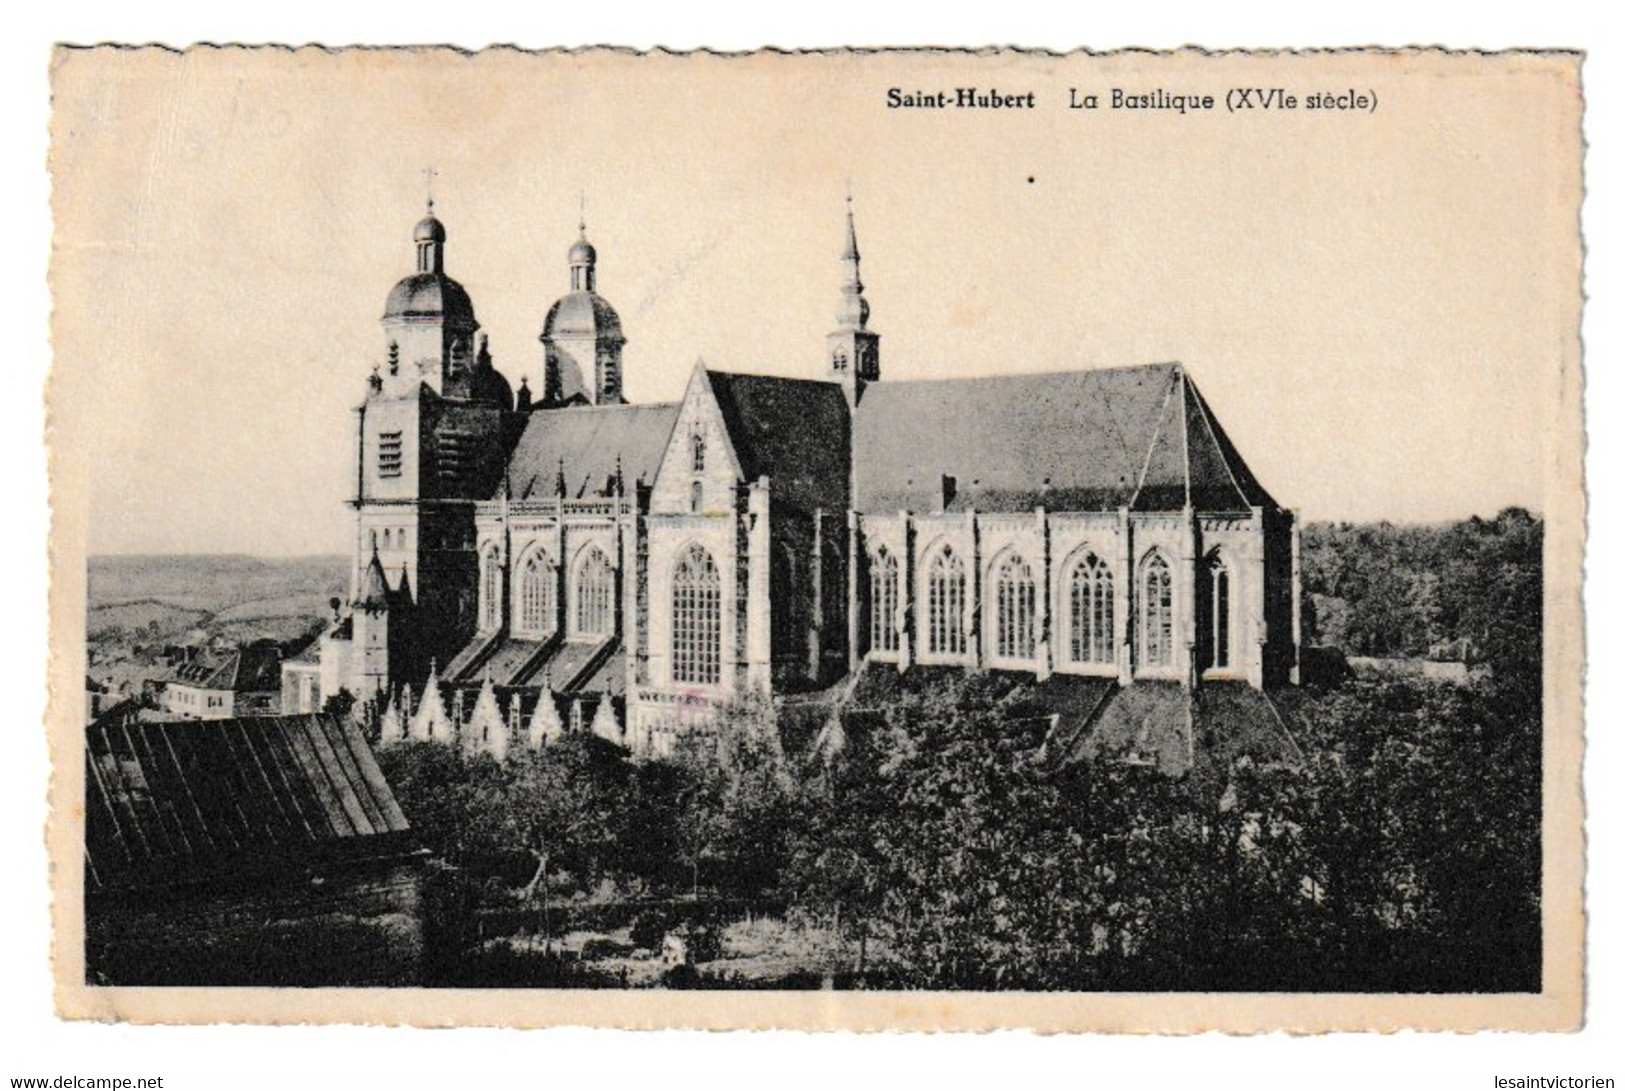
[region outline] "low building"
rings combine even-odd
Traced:
[[[215,720],[233,717],[274,714],[281,703],[281,653],[273,640],[259,640],[247,645],[220,652],[201,652],[177,667],[163,685],[156,702],[163,711],[186,718]]]
[[[132,706],[120,706],[86,728],[85,903],[87,982],[102,985],[409,985],[419,983],[422,952],[421,852],[370,748],[353,725],[328,716],[230,718],[211,721],[145,721]]]

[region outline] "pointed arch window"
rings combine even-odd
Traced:
[[[554,570],[551,561],[545,551],[538,549],[530,554],[521,568],[518,592],[519,615],[517,628],[531,634],[545,635],[555,630],[557,617]]]
[[[1036,655],[1036,586],[1032,567],[1018,554],[1010,552],[996,566],[995,581],[996,595],[995,648],[998,658],[1012,660],[1030,660]]]
[[[497,548],[493,546],[486,550],[481,560],[480,626],[481,630],[494,630],[500,627],[502,616],[501,594],[502,590],[502,568]]]
[[[1173,585],[1171,570],[1161,554],[1152,553],[1142,566],[1141,587],[1141,643],[1143,665],[1150,667],[1170,667],[1174,664]]]
[[[672,656],[674,681],[679,684],[716,685],[721,679],[721,577],[711,554],[700,545],[691,545],[680,557],[674,570],[672,588]]]
[[[900,648],[897,616],[899,599],[899,573],[897,560],[882,546],[872,560],[870,571],[871,628],[870,646],[873,651],[884,653],[897,653]]]
[[[964,564],[954,553],[951,547],[946,546],[934,555],[927,568],[927,652],[934,655],[963,655],[966,649],[963,616],[966,599],[966,572]]]
[[[1210,623],[1210,649],[1211,667],[1219,670],[1228,669],[1233,665],[1232,644],[1232,581],[1230,572],[1221,556],[1215,554],[1208,560],[1208,572]]]
[[[1090,551],[1069,569],[1067,583],[1069,640],[1068,645],[1069,660],[1074,663],[1095,664],[1110,664],[1114,660],[1115,620],[1115,601],[1112,572],[1101,558]]]
[[[574,635],[581,637],[601,638],[609,635],[613,629],[614,587],[613,574],[607,558],[601,549],[589,545],[578,563],[573,591],[574,609]]]

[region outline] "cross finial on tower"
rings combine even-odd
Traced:
[[[583,189],[578,195],[578,213],[579,211],[578,224],[580,233],[583,238],[585,237],[585,194]]]
[[[438,173],[432,165],[427,165],[422,172],[425,182],[427,210],[432,214],[434,209],[435,203],[433,191],[433,182]]]

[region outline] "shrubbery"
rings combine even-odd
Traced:
[[[1256,768],[1244,758],[1209,781],[1173,780],[1146,768],[1101,762],[1046,776],[1030,764],[1041,726],[1004,710],[997,679],[977,678],[937,691],[892,693],[882,714],[848,719],[844,747],[783,754],[769,705],[749,699],[723,715],[715,734],[688,736],[671,762],[637,762],[592,736],[569,736],[538,754],[516,752],[505,765],[436,746],[408,745],[383,752],[385,770],[415,827],[439,856],[486,880],[486,893],[535,905],[548,936],[552,877],[567,870],[584,890],[606,882],[650,904],[630,917],[632,946],[657,951],[666,933],[687,929],[692,962],[709,962],[727,912],[822,920],[851,946],[844,986],[936,988],[1425,991],[1538,990],[1540,975],[1540,861],[1539,524],[1512,512],[1494,521],[1423,535],[1437,558],[1472,557],[1489,568],[1476,584],[1450,560],[1436,576],[1423,630],[1401,638],[1414,644],[1448,632],[1469,636],[1496,667],[1493,678],[1463,689],[1391,680],[1294,691],[1280,698],[1305,760],[1299,769]],[[673,988],[741,981],[701,966],[666,978]],[[1314,581],[1350,566],[1315,555],[1307,567]],[[1339,597],[1363,610],[1372,600],[1368,591]]]

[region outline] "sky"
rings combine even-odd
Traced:
[[[718,368],[816,378],[839,296],[846,193],[851,192],[885,381],[1182,361],[1257,475],[1279,502],[1312,520],[1438,520],[1546,504],[1560,382],[1577,327],[1577,91],[1559,67],[1532,62],[1491,72],[1465,58],[914,55],[711,57],[305,51],[69,52],[54,67],[54,412],[59,502],[85,504],[90,552],[334,553],[345,549],[355,407],[386,344],[377,324],[390,285],[412,270],[411,228],[425,210],[425,167],[448,235],[446,269],[468,289],[500,370],[539,383],[541,320],[568,283],[565,257],[583,208],[599,256],[598,287],[623,318],[626,395],[635,402],[677,398],[696,359]],[[1375,91],[1375,112],[1226,112],[1224,91],[1245,86]],[[888,110],[887,91],[964,87],[1034,93],[1033,110]],[[1213,111],[1069,109],[1073,96],[1112,90],[1216,95]]]

